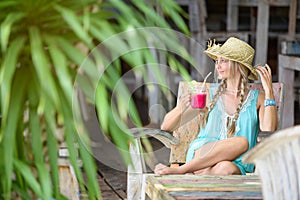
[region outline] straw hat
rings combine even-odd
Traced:
[[[251,73],[249,74],[248,78],[253,80],[257,80],[258,76],[256,71],[252,64],[253,59],[255,51],[250,45],[243,41],[239,39],[232,37],[230,37],[223,45],[217,44],[216,45],[214,40],[209,42],[207,50],[203,51],[214,60],[216,60],[218,56],[229,60],[235,61],[241,64],[250,70]]]

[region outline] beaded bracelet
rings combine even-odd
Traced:
[[[264,103],[264,107],[271,106],[277,106],[276,101],[271,99],[265,99]]]

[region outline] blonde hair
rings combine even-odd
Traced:
[[[247,78],[250,72],[246,67],[237,62],[229,60],[229,66],[230,74],[232,74],[232,76],[236,76],[236,72],[239,70],[240,73],[242,78],[241,79],[240,85],[239,102],[237,108],[234,114],[232,120],[229,116],[226,120],[228,121],[226,122],[227,128],[227,137],[232,137],[235,133],[236,127],[236,123],[240,113],[241,107],[242,109],[243,102],[245,98],[245,93],[247,88],[248,78]],[[206,126],[208,115],[213,108],[216,104],[219,98],[225,91],[227,87],[227,79],[222,79],[219,86],[218,87],[216,92],[211,101],[207,107],[207,112],[205,112],[201,121],[200,120],[200,125],[202,128]]]

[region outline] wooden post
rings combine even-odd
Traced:
[[[69,199],[75,200],[79,200],[80,193],[79,189],[79,185],[73,168],[68,158],[69,156],[68,150],[66,144],[62,143],[60,147],[59,152],[59,182],[60,192]]]
[[[237,31],[238,29],[238,13],[239,11],[238,4],[237,0],[228,0],[227,3],[227,31]]]
[[[255,64],[260,64],[264,65],[266,63],[267,59],[268,38],[269,18],[269,4],[265,1],[258,1],[258,11],[257,26],[256,43],[255,47],[256,49]]]
[[[283,111],[282,128],[284,128],[289,127],[294,125],[294,93],[293,95],[294,83],[295,74],[294,70],[300,71],[300,57],[290,56],[288,56],[280,54],[278,58],[279,76],[279,82],[283,82],[285,84],[286,92],[285,97],[285,102]]]
[[[295,37],[296,28],[297,14],[297,0],[291,0],[290,4],[289,13],[289,22],[288,33],[289,39],[294,39]]]
[[[142,186],[143,174],[145,171],[145,162],[141,151],[140,145],[141,147],[140,138],[135,139],[130,145],[130,151],[132,162],[132,164],[128,165],[127,186],[127,199],[129,200],[144,199],[144,194],[140,191],[142,191]]]

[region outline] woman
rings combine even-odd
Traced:
[[[254,49],[246,43],[236,38],[231,37],[222,45],[217,44],[210,42],[205,53],[215,61],[215,66],[218,77],[221,81],[218,87],[209,89],[210,102],[205,109],[199,111],[191,108],[190,103],[191,95],[187,94],[181,96],[178,105],[166,115],[160,129],[168,131],[173,131],[180,126],[200,114],[204,117],[202,127],[197,138],[190,144],[186,159],[186,163],[180,167],[172,168],[160,164],[155,167],[155,174],[182,174],[186,173],[205,174],[216,174],[223,175],[252,173],[255,165],[242,163],[242,155],[255,146],[258,131],[275,131],[277,127],[277,112],[273,94],[271,69],[268,65],[264,66],[253,67],[252,62],[254,55]],[[265,93],[256,90],[248,90],[247,85],[249,79],[257,80],[259,76]]]

